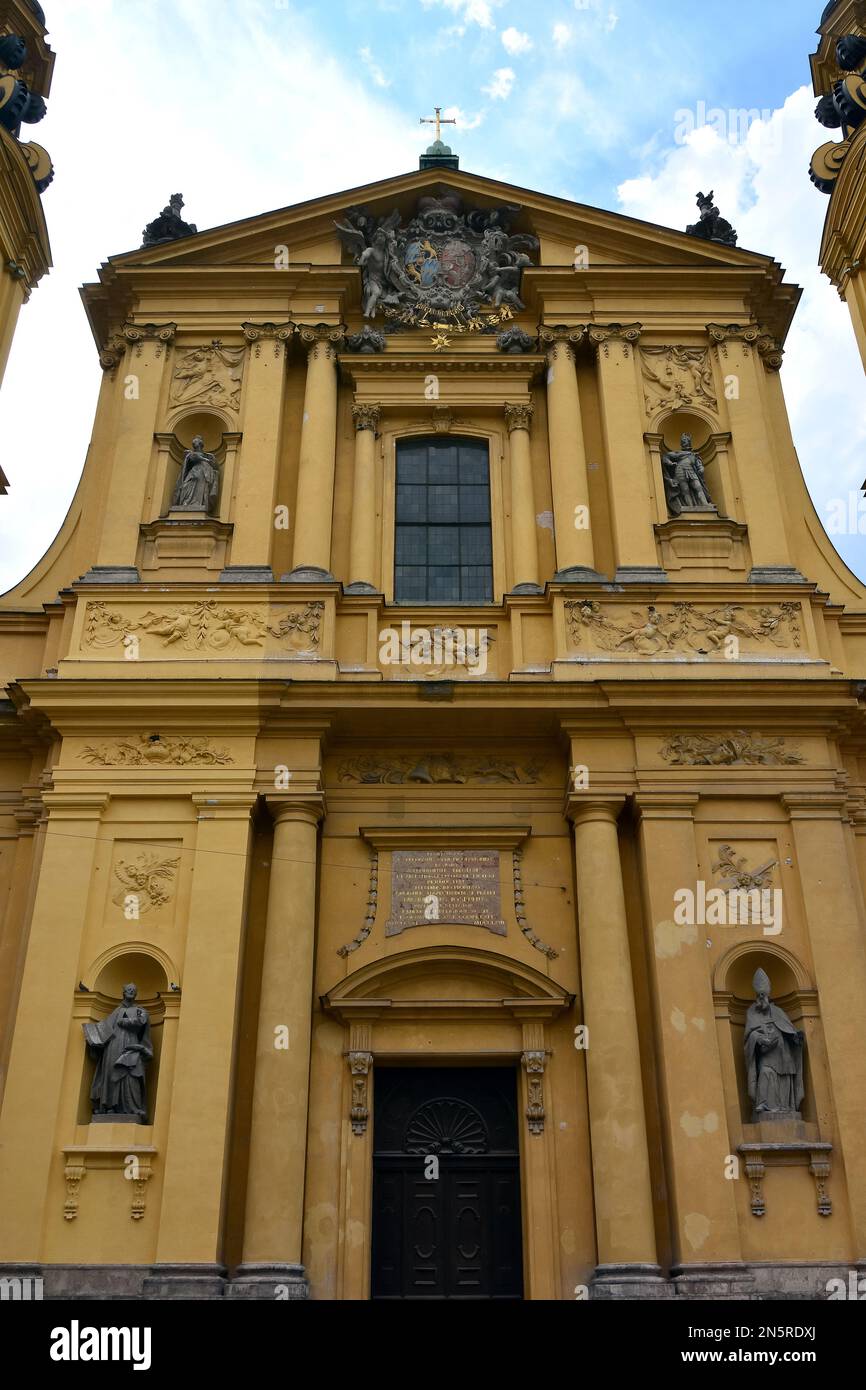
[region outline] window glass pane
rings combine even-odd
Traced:
[[[395,543],[395,560],[398,565],[425,565],[427,558],[427,528],[418,526],[401,526],[396,528]]]
[[[456,449],[450,446],[447,450],[431,449],[429,461],[428,482],[432,484],[445,485],[456,485],[458,481],[458,462]]]
[[[476,522],[489,520],[489,492],[487,486],[461,486],[459,490],[460,514],[460,522]]]
[[[469,446],[463,445],[460,449],[460,476],[459,480],[461,484],[470,485],[488,486],[488,457],[486,447],[473,445]]]
[[[462,564],[477,565],[489,565],[492,560],[492,551],[490,529],[486,527],[465,526],[460,528],[460,559]]]
[[[401,446],[399,450],[397,465],[397,480],[398,486],[405,484],[425,484],[427,480],[426,472],[427,456],[427,451],[425,447]]]
[[[428,571],[428,599],[436,601],[454,601],[460,599],[460,573],[458,567],[441,567],[431,566]]]
[[[423,486],[406,486],[400,485],[397,490],[397,500],[396,507],[398,523],[403,522],[423,522],[427,520],[427,499],[428,489]]]
[[[428,514],[427,518],[431,523],[440,522],[456,522],[460,519],[459,514],[459,489],[455,486],[431,486],[427,488],[428,500]]]
[[[460,558],[460,530],[456,527],[431,527],[427,530],[428,542],[428,563],[432,565],[455,565],[459,563]]]
[[[395,566],[395,598],[397,602],[424,602],[427,596],[427,569],[422,567]]]
[[[492,582],[489,569],[485,567],[480,568],[463,566],[461,570],[461,596],[464,601],[470,601],[482,603],[492,601]]]

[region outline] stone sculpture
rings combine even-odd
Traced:
[[[123,1002],[102,1022],[87,1022],[82,1025],[89,1053],[97,1062],[90,1094],[93,1107],[92,1120],[96,1123],[124,1122],[147,1123],[145,1080],[145,1066],[154,1058],[150,1035],[150,1018],[148,1012],[136,1004],[137,987],[128,983],[123,989]]]
[[[746,1020],[744,1044],[749,1095],[753,1103],[752,1122],[799,1119],[804,1094],[803,1079],[803,1032],[795,1028],[783,1010],[770,1000],[771,985],[767,974],[759,968],[752,979],[757,1000],[749,1008]]]

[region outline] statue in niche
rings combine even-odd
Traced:
[[[147,1123],[145,1083],[145,1067],[153,1058],[148,1011],[136,1005],[137,987],[129,983],[123,989],[123,1002],[105,1019],[98,1023],[88,1022],[82,1025],[89,1053],[97,1062],[90,1094],[93,1107],[92,1121],[96,1123],[124,1122]]]
[[[180,477],[176,486],[172,502],[172,510],[178,509],[210,513],[216,502],[219,488],[219,477],[215,455],[205,450],[203,438],[197,435],[193,440],[191,449],[186,451]]]
[[[676,517],[686,510],[715,508],[706,485],[703,461],[693,447],[691,435],[684,433],[681,437],[680,450],[662,452],[663,475],[668,507],[672,516]]]
[[[753,1103],[752,1122],[800,1119],[800,1107],[804,1097],[803,1074],[803,1053],[804,1033],[794,1027],[785,1012],[770,1000],[771,983],[763,969],[757,969],[753,979],[756,1000],[747,1011],[744,1043],[749,1095]]]

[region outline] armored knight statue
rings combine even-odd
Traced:
[[[752,979],[757,1001],[749,1007],[746,1019],[744,1045],[747,1071],[748,1093],[753,1103],[752,1122],[798,1119],[804,1095],[803,1076],[803,1032],[795,1028],[783,1010],[770,1001],[771,984],[767,974],[759,968]]]
[[[686,510],[714,508],[706,483],[703,463],[698,452],[694,450],[691,436],[685,432],[681,437],[680,450],[663,452],[662,461],[664,482],[669,511],[674,518]]]
[[[713,203],[714,191],[712,190],[706,195],[698,191],[696,202],[700,210],[699,222],[687,226],[686,234],[702,239],[715,241],[734,247],[737,243],[737,234],[730,223],[721,216],[718,208]]]
[[[148,1123],[145,1086],[145,1067],[153,1058],[149,1012],[136,1004],[137,990],[135,984],[127,984],[123,991],[123,1002],[102,1022],[87,1022],[82,1025],[88,1050],[96,1065],[90,1096],[93,1108],[92,1122]]]
[[[196,234],[197,228],[195,224],[188,223],[181,217],[184,201],[182,194],[172,194],[168,204],[156,219],[144,227],[142,248],[151,247]]]
[[[216,502],[219,489],[219,475],[214,454],[205,451],[203,438],[197,435],[193,440],[191,449],[186,451],[180,477],[176,486],[172,503],[172,510],[183,510],[210,513]]]

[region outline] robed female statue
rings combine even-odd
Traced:
[[[101,1022],[87,1022],[82,1025],[89,1053],[97,1062],[90,1095],[93,1106],[93,1120],[99,1122],[128,1122],[147,1123],[145,1083],[145,1067],[153,1058],[148,1011],[136,1005],[137,987],[128,983],[123,989],[123,1003]]]
[[[219,489],[219,477],[215,455],[204,450],[204,442],[202,436],[196,436],[193,440],[191,449],[186,451],[180,477],[176,487],[171,508],[210,513],[216,502]]]

